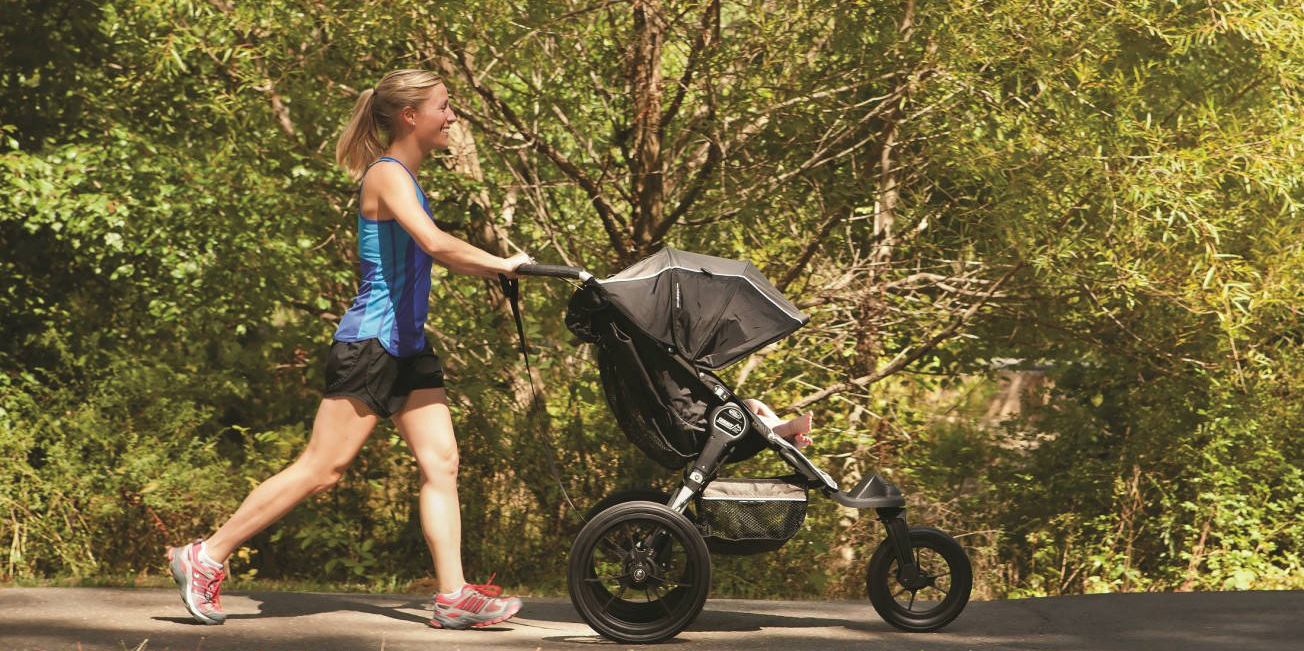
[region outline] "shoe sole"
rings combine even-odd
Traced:
[[[192,569],[186,561],[184,552],[177,553],[181,548],[170,548],[167,554],[172,575],[174,579],[178,584],[181,591],[181,599],[186,608],[195,620],[206,625],[221,625],[223,621],[213,619],[201,613],[190,601],[193,597],[189,583],[189,579]]]

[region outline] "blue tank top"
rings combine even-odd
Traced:
[[[334,336],[337,341],[353,342],[376,338],[386,351],[397,357],[406,357],[421,351],[425,345],[424,325],[428,312],[432,259],[395,220],[372,220],[363,216],[360,205],[358,216],[358,246],[361,276],[356,298],[340,322]],[[414,175],[404,166],[410,177],[420,202],[427,215],[431,215],[429,204]],[[385,156],[372,163],[391,161],[403,166],[397,159]],[[359,204],[362,189],[359,185]]]

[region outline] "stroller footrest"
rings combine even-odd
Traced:
[[[853,488],[849,491],[838,491],[831,494],[832,499],[845,506],[858,509],[873,508],[899,508],[905,506],[905,500],[897,486],[887,483],[879,474],[875,473],[865,477]]]

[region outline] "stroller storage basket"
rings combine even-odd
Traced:
[[[696,502],[697,525],[712,552],[726,554],[752,554],[776,550],[797,533],[804,521],[807,505],[807,488],[780,478],[735,478],[714,480],[705,489]]]

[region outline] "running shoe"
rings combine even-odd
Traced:
[[[502,588],[492,584],[492,576],[490,582],[485,584],[465,584],[459,592],[450,597],[443,594],[436,595],[433,617],[428,624],[436,628],[462,629],[483,627],[502,622],[514,616],[521,608],[522,602],[518,597],[501,597]]]
[[[202,540],[197,540],[192,543],[181,547],[170,548],[167,553],[172,574],[179,586],[183,603],[196,621],[211,625],[222,624],[226,617],[220,605],[220,590],[221,582],[225,577],[223,570],[209,567],[200,561],[199,553]]]

